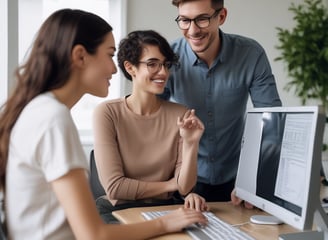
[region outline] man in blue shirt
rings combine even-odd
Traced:
[[[281,101],[278,94],[275,81],[268,59],[264,50],[256,41],[238,35],[226,34],[219,29],[226,19],[227,11],[223,4],[223,0],[173,0],[172,4],[178,7],[178,16],[176,21],[184,37],[179,39],[172,43],[172,47],[180,58],[180,65],[172,68],[170,77],[164,97],[183,104],[192,109],[196,109],[196,113],[205,125],[205,131],[200,142],[198,160],[198,181],[194,191],[203,196],[208,201],[229,201],[231,192],[233,189],[238,165],[241,139],[243,130],[245,113],[249,95],[254,107],[281,106]]]

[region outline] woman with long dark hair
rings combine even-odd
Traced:
[[[10,97],[0,110],[0,168],[1,188],[5,197],[5,218],[10,239],[144,239],[165,233],[178,231],[194,222],[206,223],[206,219],[201,213],[191,209],[181,209],[156,220],[132,225],[106,225],[99,216],[87,180],[88,163],[79,139],[77,130],[69,111],[79,100],[86,93],[101,97],[107,96],[110,78],[118,71],[112,59],[116,50],[111,26],[105,21],[94,14],[79,10],[63,9],[52,14],[41,26],[26,63],[16,70],[17,85]]]

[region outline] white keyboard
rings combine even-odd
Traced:
[[[224,240],[255,240],[255,239],[239,229],[223,221],[211,212],[204,212],[204,214],[208,219],[208,225],[205,227],[200,227],[196,225],[189,226],[185,229],[188,234],[195,240],[219,240],[217,239]],[[149,220],[165,215],[171,211],[150,211],[148,212],[142,212],[142,216],[146,219]]]

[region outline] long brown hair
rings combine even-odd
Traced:
[[[71,52],[74,46],[78,44],[83,45],[89,54],[95,54],[98,46],[104,41],[105,35],[112,31],[112,27],[104,20],[95,14],[79,10],[63,9],[55,12],[43,23],[36,37],[30,54],[27,60],[24,64],[17,68],[15,74],[17,81],[16,87],[4,105],[0,108],[0,189],[5,187],[5,177],[9,146],[9,142],[11,131],[17,119],[24,108],[34,97],[42,93],[64,86],[71,73]]]

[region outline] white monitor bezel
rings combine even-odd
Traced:
[[[241,187],[243,179],[239,179],[242,171],[241,167],[244,163],[242,158],[243,154],[243,149],[241,150],[240,159],[237,176],[235,187],[237,197],[238,197],[246,201],[272,215],[280,219],[284,222],[298,229],[303,230],[312,229],[313,225],[313,219],[314,213],[318,207],[321,208],[320,199],[320,176],[321,160],[322,142],[325,117],[323,109],[318,106],[302,106],[300,107],[278,107],[256,108],[248,109],[247,113],[276,112],[305,112],[309,112],[314,113],[312,117],[314,123],[311,130],[311,134],[310,139],[314,142],[313,146],[310,146],[310,158],[307,162],[308,164],[306,168],[306,177],[310,180],[305,184],[304,189],[305,193],[301,216],[263,198],[258,196],[254,193],[246,190]],[[246,116],[246,120],[243,138],[243,142],[247,136],[247,134],[252,134],[249,129],[247,129],[249,123]],[[245,171],[255,170],[254,171],[256,177],[256,170],[249,168]],[[250,173],[250,177],[255,176]]]

